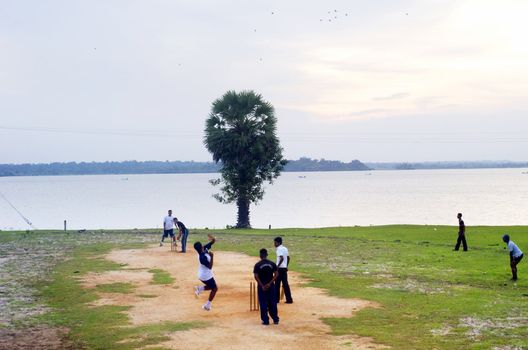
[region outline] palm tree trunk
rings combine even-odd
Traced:
[[[251,228],[249,218],[249,208],[250,204],[249,200],[248,200],[244,198],[238,198],[237,201],[238,212],[237,223],[236,227],[239,228]]]

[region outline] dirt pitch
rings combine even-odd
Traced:
[[[302,286],[306,281],[298,274],[290,271],[289,275],[294,303],[289,305],[279,304],[280,325],[263,326],[260,322],[259,312],[249,312],[249,285],[252,280],[252,267],[259,259],[239,253],[216,251],[213,270],[219,289],[210,312],[202,310],[201,306],[206,302],[208,293],[201,294],[197,299],[193,292],[193,286],[199,284],[197,277],[197,254],[191,249],[185,254],[170,252],[170,246],[143,249],[123,250],[112,251],[106,258],[128,266],[123,270],[87,275],[84,280],[84,286],[89,287],[104,283],[127,282],[134,284],[136,288],[133,294],[101,293],[102,298],[96,304],[127,305],[132,306],[129,315],[133,325],[143,325],[167,321],[182,322],[197,321],[206,323],[206,328],[199,328],[173,333],[169,341],[156,345],[172,349],[304,349],[373,349],[383,347],[374,343],[369,339],[356,336],[330,336],[330,327],[321,321],[321,317],[353,317],[354,312],[366,307],[376,307],[372,303],[357,299],[343,299],[329,296],[324,290]],[[149,269],[161,269],[169,272],[175,280],[172,285],[159,285],[151,284],[152,276]]]

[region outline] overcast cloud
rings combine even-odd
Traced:
[[[288,159],[304,156],[329,159],[375,161],[469,160],[527,160],[528,132],[528,44],[527,0],[332,1],[142,1],[124,0],[48,1],[0,0],[0,163],[126,160],[211,160],[202,143],[204,123],[213,101],[228,90],[254,89],[277,108],[278,132]]]

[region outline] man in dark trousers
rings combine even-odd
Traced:
[[[280,293],[281,283],[282,283],[286,300],[286,304],[291,304],[293,302],[289,285],[288,280],[288,268],[290,261],[289,253],[287,248],[282,245],[282,238],[277,236],[274,240],[274,244],[276,248],[277,261],[278,273],[278,277],[276,281],[276,300],[278,304],[280,301]]]
[[[260,308],[261,319],[263,325],[269,325],[269,315],[272,319],[274,324],[278,324],[279,320],[277,308],[275,285],[274,283],[278,276],[277,265],[271,261],[267,259],[268,253],[266,249],[262,248],[260,251],[260,261],[255,264],[253,271],[254,277],[258,284],[258,296]]]
[[[459,226],[458,237],[457,242],[455,246],[454,251],[458,251],[462,242],[463,245],[463,250],[466,251],[468,250],[467,244],[465,236],[465,225],[463,220],[462,219],[462,213],[458,213],[457,216],[459,222]]]
[[[177,227],[178,227],[179,231],[179,233],[177,237],[177,240],[181,240],[181,253],[185,253],[186,251],[186,246],[188,235],[188,230],[184,224],[176,218],[174,218],[174,222]]]

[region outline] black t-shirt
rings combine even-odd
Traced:
[[[273,278],[274,272],[277,271],[277,265],[271,261],[267,259],[264,259],[255,264],[253,272],[258,275],[259,278],[262,283],[265,284],[269,283]]]
[[[177,226],[178,226],[180,230],[184,231],[186,228],[184,224],[180,221],[177,221]]]
[[[463,220],[459,220],[459,234],[464,234],[465,232],[465,225]]]

